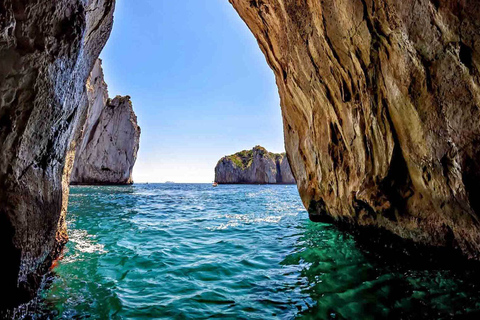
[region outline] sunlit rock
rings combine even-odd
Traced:
[[[357,0],[294,1],[280,0],[229,0],[257,38],[258,43],[275,75],[281,101],[287,154],[304,204],[315,220],[340,222],[360,226],[375,226],[405,238],[427,244],[460,248],[467,256],[479,258],[480,248],[480,72],[480,7],[476,1],[385,0],[379,1]]]
[[[139,146],[140,128],[137,123],[137,119],[129,96],[122,97],[118,96],[112,100],[108,98],[108,92],[101,65],[101,60],[98,60],[87,83],[89,106],[87,120],[80,138],[77,144],[75,159],[71,179],[71,184],[133,184],[132,172],[136,159]]]
[[[219,160],[215,168],[215,182],[222,184],[294,184],[295,182],[289,166],[288,160],[285,154],[276,154],[269,152],[263,147],[257,146],[251,150],[245,150],[229,156],[226,156]]]

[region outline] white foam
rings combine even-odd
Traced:
[[[79,230],[73,229],[75,230],[69,230],[69,238],[71,242],[75,244],[75,251],[86,253],[96,253],[103,254],[108,252],[104,249],[104,245],[99,243],[94,243],[93,236],[88,234],[86,230]]]
[[[253,224],[262,223],[270,223],[275,224],[279,223],[284,216],[282,215],[273,215],[262,217],[255,217],[254,215],[236,214],[227,214],[223,216],[230,220],[226,223],[221,224],[220,226],[206,228],[209,230],[223,230],[227,229],[231,227],[237,227],[241,225]]]

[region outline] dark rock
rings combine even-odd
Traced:
[[[62,213],[62,204],[66,204],[66,191],[68,187],[66,156],[75,133],[83,124],[87,102],[85,84],[88,76],[110,33],[113,20],[114,0],[91,1],[63,0],[37,2],[39,1],[0,1],[0,211],[0,228],[2,253],[2,284],[0,288],[0,309],[8,308],[29,300],[35,294],[44,273],[58,255],[63,244],[66,240],[64,217]]]

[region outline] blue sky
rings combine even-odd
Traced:
[[[113,32],[101,56],[110,96],[130,95],[142,130],[139,154],[133,175],[136,182],[163,182],[169,180],[177,182],[211,182],[214,177],[214,167],[221,157],[259,144],[274,152],[283,152],[284,148],[282,122],[278,94],[273,75],[253,36],[227,0],[117,0]]]

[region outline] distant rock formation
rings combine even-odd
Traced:
[[[77,147],[73,170],[71,176],[70,184],[133,184],[132,172],[136,159],[139,146],[140,130],[129,96],[122,97],[118,96],[112,100],[108,98],[108,92],[104,77],[100,59],[98,59],[87,83],[89,107],[86,123],[79,141]]]
[[[215,182],[222,184],[295,184],[295,180],[293,176],[285,153],[277,154],[269,152],[264,148],[260,146],[256,146],[251,150],[245,150],[229,156],[226,156],[219,160],[215,168]]]

